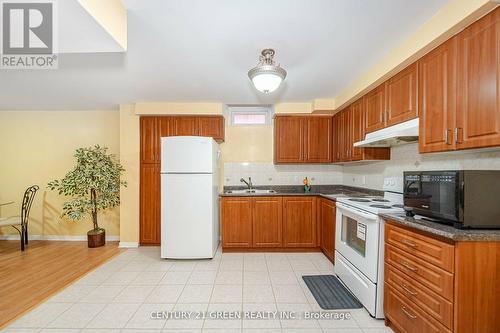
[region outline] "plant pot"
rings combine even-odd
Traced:
[[[89,248],[93,248],[100,247],[105,245],[105,230],[100,228],[101,229],[94,229],[87,232],[88,242],[88,246]]]

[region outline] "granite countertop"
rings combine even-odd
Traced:
[[[313,185],[310,192],[304,192],[303,186],[287,185],[279,185],[275,186],[255,186],[254,189],[271,189],[275,191],[274,193],[229,193],[226,191],[239,190],[243,190],[247,187],[235,186],[224,186],[224,192],[219,195],[222,197],[231,197],[254,196],[319,196],[334,200],[339,197],[383,196],[383,191],[374,190],[347,186],[343,185]]]
[[[378,215],[383,218],[399,224],[449,239],[453,241],[489,241],[500,242],[500,229],[457,229],[452,226],[426,220],[419,216],[412,217],[408,217],[403,214],[387,214],[383,213]]]

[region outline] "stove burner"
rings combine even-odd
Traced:
[[[370,202],[370,200],[361,198],[350,198],[347,200],[351,201],[358,202]]]
[[[375,199],[372,199],[372,201],[377,202],[390,202],[389,200],[380,198],[381,199],[377,198],[373,198]]]
[[[373,204],[369,206],[371,207],[385,209],[390,209],[391,207],[387,205],[379,204]]]
[[[392,207],[397,208],[402,208],[405,206],[402,204],[395,204],[393,205],[392,206]]]

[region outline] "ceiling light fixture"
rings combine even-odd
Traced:
[[[276,65],[273,59],[275,52],[273,49],[264,49],[261,54],[258,65],[250,70],[249,69],[248,75],[254,85],[256,89],[266,94],[271,93],[277,89],[285,78],[287,73],[280,65]]]

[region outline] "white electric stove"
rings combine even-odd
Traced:
[[[402,178],[387,178],[384,182],[384,196],[351,197],[337,198],[335,257],[335,272],[339,278],[360,301],[372,316],[376,318],[384,318],[383,311],[383,300],[384,224],[378,213],[403,213]]]

